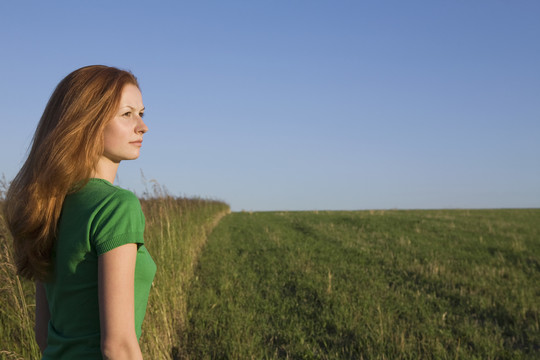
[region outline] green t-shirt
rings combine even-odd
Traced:
[[[98,300],[98,256],[119,246],[129,243],[139,244],[136,260],[134,290],[135,310],[135,329],[138,339],[141,334],[141,327],[145,314],[149,292],[156,270],[156,266],[144,245],[143,237],[145,222],[139,200],[133,193],[115,186],[103,179],[90,179],[87,185],[79,191],[66,197],[63,205],[53,257],[54,271],[50,282],[44,283],[51,316],[48,327],[48,343],[42,359],[101,359],[99,307]]]

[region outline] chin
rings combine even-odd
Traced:
[[[126,155],[124,158],[124,160],[134,160],[138,158],[139,158],[140,154],[138,151],[137,153],[127,154]]]

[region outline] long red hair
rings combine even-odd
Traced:
[[[102,65],[94,65],[78,69],[66,76],[57,86],[47,104],[37,127],[27,159],[21,169],[12,182],[6,195],[5,212],[7,224],[14,240],[14,255],[16,268],[20,275],[31,280],[45,280],[51,269],[51,258],[58,221],[65,196],[83,186],[91,176],[104,149],[103,133],[106,125],[113,117],[118,108],[122,91],[126,84],[138,85],[137,79],[130,72]]]

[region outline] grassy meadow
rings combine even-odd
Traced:
[[[540,209],[528,210],[387,211],[235,213],[224,218],[212,233],[202,254],[187,299],[189,325],[183,335],[184,357],[194,359],[534,359],[540,358]]]
[[[514,359],[535,359],[540,350],[540,209],[503,210],[377,211],[338,212],[290,212],[230,213],[228,205],[217,201],[175,198],[164,195],[159,198],[141,200],[147,223],[145,241],[158,267],[143,328],[141,347],[146,359]],[[34,285],[15,277],[11,259],[10,239],[0,218],[0,359],[37,359],[39,355],[33,337]]]

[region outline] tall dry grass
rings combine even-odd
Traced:
[[[141,200],[143,210],[146,216],[146,224],[145,243],[156,263],[158,268],[150,295],[146,318],[143,324],[143,334],[140,341],[143,354],[150,359],[178,359],[184,351],[179,346],[187,317],[186,302],[187,287],[193,276],[195,264],[210,232],[224,215],[230,212],[230,207],[222,202],[206,200],[177,198],[167,196],[156,199]]]
[[[13,260],[11,238],[8,233],[3,216],[0,213],[0,324],[0,359],[22,359],[39,358],[39,350],[34,340],[34,330],[33,332],[35,303],[34,298],[34,287],[32,283],[17,276]]]
[[[147,313],[143,326],[143,332],[140,342],[144,357],[148,359],[174,359],[179,357],[182,352],[179,345],[186,317],[186,287],[193,275],[194,266],[208,235],[221,218],[231,211],[225,202],[195,198],[179,198],[168,195],[164,188],[155,185],[151,192],[146,191],[142,196],[141,203],[146,219],[145,243],[158,268],[149,299]],[[0,359],[40,359],[40,353],[34,338],[34,325],[35,293],[34,284],[16,275],[12,254],[12,239],[7,229],[2,214],[0,217]]]

